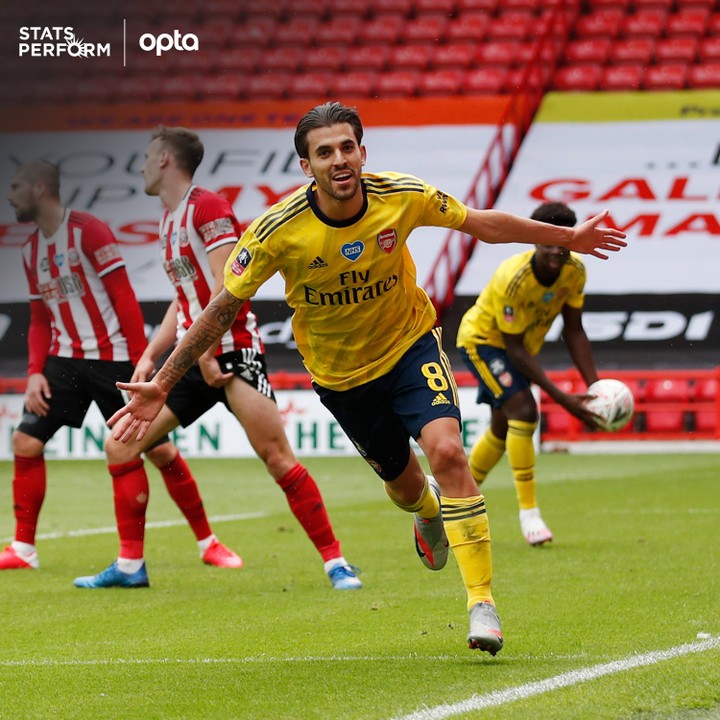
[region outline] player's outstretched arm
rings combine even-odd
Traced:
[[[218,341],[231,325],[242,305],[243,300],[236,298],[226,290],[222,290],[208,305],[188,330],[164,364],[150,382],[138,383],[116,383],[117,387],[132,394],[130,402],[114,414],[108,421],[108,426],[114,427],[113,438],[126,443],[135,436],[139,441],[144,437],[151,423],[159,413],[170,390],[208,348]]]
[[[503,211],[468,208],[468,213],[465,221],[459,230],[489,244],[509,243],[513,242],[551,246],[563,246],[578,253],[589,254],[602,259],[607,259],[607,252],[615,252],[626,246],[625,233],[617,229],[597,227],[609,212],[604,211],[577,227],[572,228],[557,226],[514,215]]]

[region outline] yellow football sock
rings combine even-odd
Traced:
[[[418,501],[412,505],[405,505],[398,501],[393,495],[391,491],[392,487],[392,483],[385,483],[384,487],[389,498],[394,504],[405,512],[418,514],[420,518],[429,519],[436,517],[440,511],[440,506],[435,493],[430,490],[427,478],[425,476],[425,483],[420,497]]]
[[[485,480],[488,474],[497,463],[503,455],[505,451],[505,441],[499,438],[488,428],[484,434],[478,439],[471,450],[469,457],[469,465],[472,475],[478,486]]]
[[[491,588],[492,578],[492,559],[489,526],[483,495],[464,498],[441,498],[444,524],[449,543],[452,549],[465,585],[468,597],[468,610],[478,603],[487,602],[494,604]]]
[[[533,435],[538,423],[515,420],[508,420],[508,432],[506,441],[508,460],[512,471],[519,508],[523,510],[537,507],[535,475],[535,450],[533,442]]]

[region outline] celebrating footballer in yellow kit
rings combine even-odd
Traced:
[[[439,571],[447,562],[448,546],[453,549],[467,593],[470,622],[468,646],[495,654],[504,644],[491,590],[492,568],[489,530],[484,500],[471,476],[462,443],[455,383],[441,346],[435,311],[426,293],[417,285],[415,267],[405,242],[413,229],[422,226],[453,227],[489,243],[522,242],[562,246],[602,258],[625,245],[623,232],[598,227],[606,212],[575,228],[555,227],[502,212],[469,208],[416,177],[390,172],[363,174],[366,157],[361,120],[356,110],[333,101],[313,108],[300,119],[295,132],[295,144],[303,171],[313,181],[258,217],[243,234],[225,269],[225,287],[206,308],[150,382],[118,384],[133,394],[130,403],[110,419],[117,440],[143,436],[173,385],[224,332],[244,302],[277,271],[284,277],[296,341],[317,393],[372,468],[383,479],[388,496],[399,508],[414,515],[415,545],[423,564]],[[409,443],[413,436],[426,456],[432,475],[427,477]]]

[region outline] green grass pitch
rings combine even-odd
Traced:
[[[333,592],[316,553],[290,514],[282,494],[256,460],[191,460],[216,534],[246,559],[243,570],[211,569],[200,562],[193,537],[153,469],[146,546],[150,589],[86,591],[72,587],[73,577],[103,570],[117,552],[109,477],[102,462],[49,461],[48,493],[39,528],[40,570],[0,572],[0,720],[87,718],[302,720],[397,720],[401,718],[579,719],[704,720],[720,716],[720,454],[538,456],[538,492],[543,515],[556,537],[548,547],[529,548],[521,538],[511,477],[504,460],[484,485],[494,546],[495,595],[505,634],[505,649],[494,658],[467,650],[465,596],[454,559],[442,572],[429,573],[415,556],[410,519],[390,504],[378,480],[359,458],[308,458],[304,460],[319,482],[347,559],[362,568],[362,591]],[[11,508],[11,463],[0,463],[0,537],[9,541],[14,529]]]

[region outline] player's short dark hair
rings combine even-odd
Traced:
[[[573,227],[577,224],[577,220],[575,212],[564,203],[558,202],[547,202],[536,208],[530,217],[534,220],[558,226]]]
[[[60,174],[58,166],[47,161],[33,161],[22,164],[18,168],[17,173],[21,175],[31,183],[42,182],[46,187],[49,194],[54,198],[59,199],[60,179]]]
[[[310,131],[318,128],[329,127],[337,124],[348,123],[352,128],[358,145],[362,143],[363,133],[363,128],[357,108],[345,106],[336,101],[331,101],[314,107],[301,118],[297,125],[294,138],[295,149],[300,158],[309,159],[309,150],[308,135]]]
[[[204,146],[197,133],[182,127],[170,127],[160,126],[152,133],[152,140],[160,139],[164,147],[170,150],[179,167],[192,177],[204,157]]]

